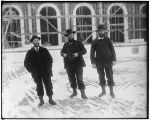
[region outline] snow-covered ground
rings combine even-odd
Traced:
[[[26,70],[23,65],[24,60],[26,52],[14,52],[2,53],[2,116],[5,118],[146,118],[147,116],[147,68],[147,59],[146,46],[139,46],[139,54],[132,54],[132,47],[115,47],[117,58],[117,64],[113,67],[114,71],[114,75],[115,85],[114,90],[116,95],[116,99],[112,99],[109,95],[109,91],[108,87],[106,88],[107,92],[106,96],[99,98],[98,95],[100,94],[101,90],[99,83],[98,75],[96,69],[92,68],[90,61],[90,46],[86,44],[87,53],[84,57],[87,66],[84,69],[84,80],[86,87],[86,93],[89,99],[85,100],[81,99],[80,90],[78,96],[73,98],[68,98],[72,90],[71,90],[66,72],[64,69],[62,56],[61,58],[60,54],[60,50],[49,50],[52,56],[54,61],[53,66],[53,75],[52,80],[54,93],[53,98],[58,104],[54,106],[48,104],[48,99],[45,93],[44,99],[46,103],[40,108],[37,106],[39,101],[35,89],[35,84],[30,74]]]

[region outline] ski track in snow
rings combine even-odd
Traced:
[[[146,91],[147,84],[146,77],[147,79],[146,70],[146,52],[145,47],[140,47],[140,54],[131,54],[130,48],[116,48],[117,59],[117,63],[114,67],[114,75],[115,85],[114,90],[116,95],[116,99],[112,99],[109,94],[109,90],[106,86],[106,96],[99,98],[98,96],[101,91],[99,84],[98,75],[96,69],[92,69],[89,56],[89,47],[87,47],[88,53],[84,57],[87,65],[84,69],[84,74],[83,76],[86,87],[86,92],[88,99],[84,101],[81,97],[80,91],[78,89],[78,96],[72,98],[68,98],[72,91],[69,84],[67,75],[63,65],[63,61],[59,50],[54,51],[50,51],[51,54],[54,60],[53,67],[53,75],[52,79],[54,94],[54,99],[57,103],[57,105],[53,106],[48,103],[48,99],[45,93],[44,97],[45,103],[42,107],[38,107],[38,98],[36,94],[36,90],[35,85],[31,76],[26,70],[23,65],[24,58],[26,53],[4,53],[2,57],[3,57],[2,66],[3,66],[2,71],[2,108],[3,117],[10,118],[142,118],[146,117],[146,106],[147,108]],[[122,52],[126,52],[127,50],[128,54],[122,55]]]

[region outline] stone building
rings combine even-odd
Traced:
[[[30,43],[29,41],[32,35],[36,34],[42,38],[41,43],[43,45],[57,46],[62,45],[65,41],[63,34],[66,29],[71,28],[76,31],[75,38],[80,40],[85,43],[90,44],[93,39],[95,39],[97,26],[99,24],[105,24],[107,31],[106,35],[112,39],[114,43],[121,43],[142,42],[146,42],[147,38],[148,16],[147,18],[148,12],[148,2],[105,2],[97,2],[99,1],[91,2],[32,2],[8,2],[2,1],[2,38],[3,48],[12,48],[17,47],[24,46]]]

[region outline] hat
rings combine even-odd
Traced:
[[[100,31],[101,30],[106,30],[105,26],[102,24],[101,24],[97,26],[97,28],[96,32]]]
[[[41,38],[36,35],[33,35],[31,39],[30,38],[30,42],[34,42],[32,41],[36,38],[40,40]]]
[[[63,36],[67,36],[66,37],[72,33],[75,34],[76,32],[77,31],[72,31],[72,29],[67,29],[66,32],[67,33]]]

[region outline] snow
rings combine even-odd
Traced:
[[[36,86],[30,74],[26,70],[23,65],[24,60],[26,52],[6,52],[2,53],[2,116],[5,118],[146,118],[147,116],[147,63],[146,46],[138,46],[139,50],[139,54],[132,54],[132,46],[119,47],[115,47],[117,58],[117,64],[113,67],[115,84],[114,90],[116,97],[115,99],[111,98],[109,94],[109,89],[110,88],[106,87],[106,96],[100,98],[98,97],[101,91],[99,83],[98,75],[96,69],[92,68],[90,61],[90,45],[86,45],[87,53],[84,57],[86,63],[86,67],[84,67],[84,74],[83,76],[86,87],[87,100],[82,99],[79,89],[78,91],[78,96],[72,98],[68,98],[72,91],[70,87],[67,75],[63,64],[63,60],[60,54],[60,49],[54,50],[49,50],[52,56],[54,61],[53,66],[53,75],[52,79],[54,96],[53,94],[54,99],[57,103],[57,105],[53,106],[48,103],[48,98],[45,93],[44,99],[45,103],[42,107],[38,108],[38,103],[39,101],[35,89]]]

